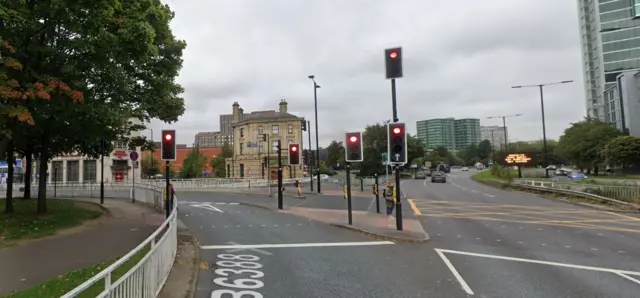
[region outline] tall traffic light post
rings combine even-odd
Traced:
[[[176,139],[175,130],[162,130],[161,155],[161,159],[165,161],[165,173],[166,187],[165,208],[167,219],[170,215],[173,207],[173,202],[171,193],[170,182],[170,161],[176,161]]]
[[[393,115],[393,123],[388,124],[388,131],[389,135],[388,142],[388,154],[391,164],[395,166],[395,183],[396,205],[396,227],[398,231],[403,231],[402,210],[400,184],[400,168],[407,163],[406,146],[406,134],[405,125],[399,122],[397,110],[396,91],[396,85],[395,78],[403,78],[402,55],[402,47],[397,47],[384,50],[385,59],[386,78],[391,80],[392,111]],[[394,140],[399,142],[393,144]]]
[[[352,162],[363,162],[363,157],[362,134],[359,132],[351,132],[345,134],[345,142],[346,146],[345,150],[346,172],[346,177],[347,191],[346,189],[348,212],[348,221],[349,225],[352,225],[352,209],[351,188],[351,184],[350,167]]]

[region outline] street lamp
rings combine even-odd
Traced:
[[[321,192],[321,188],[320,169],[319,146],[318,120],[318,110],[317,91],[320,87],[321,86],[317,84],[315,80],[315,76],[314,75],[310,75],[307,77],[313,81],[314,89],[314,93],[315,115],[315,123],[316,145],[316,159],[317,181],[317,190],[320,195]]]
[[[566,80],[564,81],[540,84],[526,85],[513,86],[510,88],[519,88],[538,87],[540,93],[541,115],[542,120],[543,136],[543,161],[545,168],[545,177],[549,179],[548,162],[547,142],[546,133],[545,112],[544,105],[543,86],[572,83],[574,80]]]
[[[508,140],[506,122],[506,118],[517,117],[524,115],[522,114],[514,114],[510,115],[505,115],[497,116],[487,117],[487,119],[491,119],[502,118],[503,123],[503,127],[505,143],[505,152],[508,152]]]

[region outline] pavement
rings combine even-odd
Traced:
[[[431,239],[427,245],[447,264],[449,270],[438,274],[455,278],[464,294],[482,297],[636,297],[640,287],[640,263],[636,262],[640,254],[636,246],[640,239],[640,216],[603,211],[538,197],[532,194],[497,189],[475,182],[469,178],[476,172],[451,172],[449,182],[445,184],[431,183],[427,180],[408,180],[402,183],[402,189],[411,200],[414,211],[428,229]]]
[[[27,288],[41,283],[71,271],[92,266],[118,256],[124,255],[143,241],[164,221],[164,215],[148,206],[141,204],[132,204],[128,200],[112,199],[106,199],[102,208],[95,204],[100,202],[96,199],[73,199],[84,204],[89,208],[106,211],[106,215],[78,227],[62,231],[52,236],[26,242],[19,245],[6,248],[0,250],[0,295]]]

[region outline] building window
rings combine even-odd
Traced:
[[[239,149],[239,154],[242,155],[243,153],[243,151],[244,143],[240,143],[239,146],[240,144]]]
[[[277,135],[279,134],[279,125],[272,125],[272,134]]]
[[[67,171],[67,182],[79,182],[79,161],[77,160],[69,160],[66,165]]]
[[[63,161],[53,161],[51,165],[52,165],[50,174],[52,178],[51,181],[63,181]]]
[[[633,3],[634,7],[633,8],[633,12],[635,17],[640,17],[640,0],[634,0]]]
[[[84,160],[83,165],[83,182],[96,182],[97,180],[97,160]]]
[[[261,127],[260,125],[258,128],[258,134],[260,135],[264,134],[263,129],[262,125]]]
[[[264,153],[264,142],[260,141],[259,144],[259,153]]]
[[[272,142],[272,152],[277,152],[278,148],[277,145],[278,147],[278,142],[279,141],[275,140],[273,141]]]
[[[241,128],[240,131],[240,137],[244,137],[244,128]]]
[[[114,149],[127,149],[126,142],[120,141],[115,141],[114,144]]]
[[[288,124],[288,134],[293,134],[293,124]]]

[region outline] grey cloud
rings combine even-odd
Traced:
[[[361,129],[370,124],[391,118],[391,100],[389,83],[384,77],[383,49],[395,46],[403,46],[405,77],[397,81],[399,115],[414,134],[416,120],[440,117],[477,117],[485,125],[496,123],[484,118],[495,115],[521,113],[525,115],[509,122],[510,136],[522,140],[541,138],[539,95],[536,89],[511,89],[511,85],[532,84],[573,78],[574,84],[550,87],[545,90],[548,135],[556,139],[571,122],[579,120],[585,115],[578,34],[577,9],[574,2],[551,0],[424,1],[330,0],[313,2],[280,0],[266,1],[182,1],[170,0],[169,4],[177,13],[172,25],[176,36],[188,41],[184,66],[179,80],[186,88],[187,112],[174,127],[179,130],[178,141],[191,144],[195,132],[218,130],[218,114],[230,113],[232,101],[238,101],[246,111],[277,109],[280,98],[287,98],[291,111],[314,122],[313,87],[307,75],[314,74],[322,88],[318,90],[318,101],[321,144],[326,145],[333,139],[342,139],[344,131]]]

